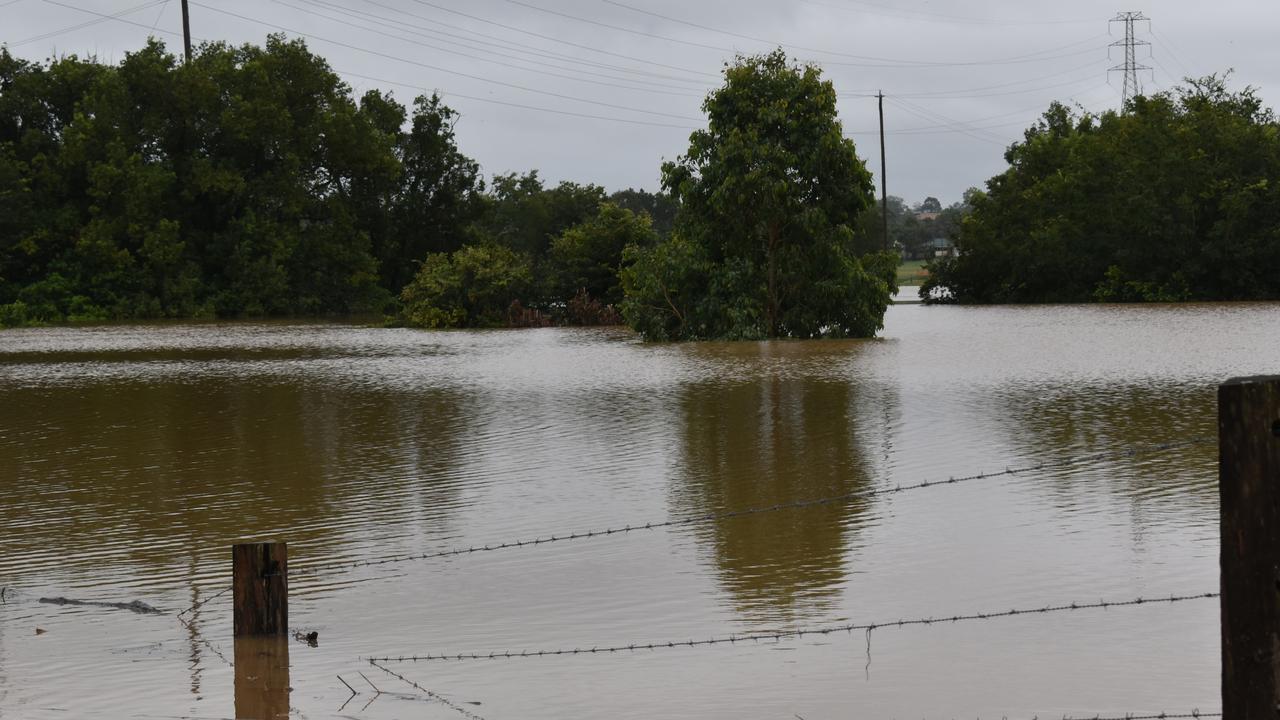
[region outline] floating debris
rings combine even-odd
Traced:
[[[144,602],[136,600],[128,603],[109,602],[76,600],[63,597],[55,597],[51,598],[40,598],[39,602],[48,604],[61,605],[92,606],[126,610],[141,614],[163,614],[163,611]]]

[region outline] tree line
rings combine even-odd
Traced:
[[[663,168],[663,190],[607,192],[596,184],[545,184],[535,171],[483,177],[477,163],[459,151],[453,130],[459,116],[436,97],[418,97],[410,109],[376,89],[356,98],[327,63],[299,41],[271,35],[262,46],[206,43],[184,64],[155,39],[114,66],[69,56],[35,64],[0,52],[0,326],[123,319],[379,313],[401,324],[432,328],[628,323],[649,338],[870,336],[880,327],[892,284],[892,257],[869,253],[857,219],[872,206],[870,176],[839,128],[834,89],[815,68],[790,64],[781,51],[728,64],[725,86],[706,98],[710,129],[693,133],[689,154]]]
[[[959,256],[935,261],[921,295],[935,302],[1000,303],[1043,302],[1125,302],[1280,299],[1280,124],[1252,87],[1232,92],[1221,75],[1187,81],[1175,90],[1130,100],[1122,112],[1084,113],[1056,103],[1005,154],[1009,168],[967,199],[973,210],[962,222],[957,240]]]
[[[606,303],[619,303],[615,280],[602,279],[601,265],[622,251],[607,242],[654,243],[671,228],[675,210],[670,198],[635,189],[608,194],[599,186],[566,182],[548,187],[536,173],[497,175],[487,185],[477,164],[458,150],[453,130],[458,115],[436,97],[419,97],[409,109],[377,90],[356,98],[323,59],[309,52],[303,42],[272,35],[263,46],[208,44],[184,65],[155,40],[114,67],[70,56],[33,64],[0,49],[0,325],[117,319],[397,313],[400,295],[424,271],[437,274],[443,261],[461,273],[476,257],[455,255],[467,247],[502,248],[508,265],[484,271],[530,278],[529,286],[508,288],[509,300],[568,300],[581,290]],[[451,307],[448,324],[491,324],[483,313],[460,319]]]

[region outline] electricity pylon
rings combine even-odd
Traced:
[[[1150,46],[1150,42],[1135,39],[1134,24],[1139,21],[1151,22],[1143,13],[1130,11],[1118,13],[1110,22],[1123,22],[1125,27],[1125,36],[1124,40],[1113,42],[1109,47],[1124,47],[1124,62],[1108,69],[1108,73],[1118,71],[1124,72],[1122,103],[1126,105],[1131,98],[1142,93],[1138,75],[1139,71],[1152,70],[1149,66],[1137,64],[1136,55],[1136,47],[1141,46]]]

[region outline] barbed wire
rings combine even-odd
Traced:
[[[1195,717],[1222,717],[1221,712],[1202,712],[1198,710],[1193,710],[1189,712],[1157,712],[1157,714],[1140,715],[1127,712],[1123,715],[1066,715],[1059,717],[1044,717],[1044,720],[1191,720]],[[1031,720],[1042,720],[1040,715],[1036,715]]]
[[[228,587],[205,599],[198,601],[187,608],[178,613],[177,616],[179,618],[196,610],[197,609],[231,591],[232,587]]]
[[[372,559],[321,564],[290,572],[297,577],[333,570],[344,570],[422,560],[448,558],[457,556],[628,534],[636,532],[691,525],[788,510],[809,508],[942,486],[1068,467],[1103,460],[1130,457],[1217,442],[1214,438],[1198,437],[1193,439],[1124,448],[1054,461],[1048,461],[992,472],[987,472],[884,488],[872,488],[838,495],[720,513],[712,513],[634,525],[561,534],[440,551],[399,555]]]
[[[175,619],[182,625],[192,634],[195,640],[203,645],[211,651],[229,667],[234,668],[234,663],[226,657],[220,648],[216,644],[204,637],[202,633],[190,622],[180,616]]]
[[[1175,603],[1220,597],[1217,591],[1199,594],[1153,598],[1139,597],[1131,600],[1060,604],[1035,608],[953,615],[949,616],[908,619],[875,623],[855,623],[824,627],[723,636],[697,640],[637,643],[586,648],[544,650],[498,651],[486,653],[430,654],[393,657],[389,656],[366,658],[371,662],[408,662],[490,660],[642,651],[767,641],[778,641],[815,635],[828,635],[842,632],[865,631],[868,635],[875,630],[888,628],[952,623],[1074,611]]]
[[[231,591],[233,588],[229,586],[211,596],[196,602],[175,615],[176,620],[193,635],[194,639],[211,651],[229,667],[234,668],[234,663],[228,659],[218,646],[203,636],[198,629],[182,616],[189,614]]]
[[[425,694],[431,699],[443,704],[471,720],[485,720],[482,717],[439,694],[427,689],[414,681],[381,665],[376,660],[369,660],[370,664],[383,672],[404,682]]]

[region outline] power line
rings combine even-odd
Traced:
[[[337,73],[373,82],[399,86],[418,90],[422,92],[438,93],[443,97],[456,97],[481,102],[565,116],[624,123],[644,126],[695,131],[699,126],[681,125],[590,114],[542,107],[465,94],[386,79],[343,70],[335,69]]]
[[[160,10],[157,14],[156,18],[151,27],[151,32],[154,32],[164,14],[167,9],[168,4],[169,0],[164,0]]]
[[[1162,48],[1168,51],[1170,55],[1187,76],[1191,76],[1195,74],[1181,60],[1177,53],[1178,48],[1176,48],[1171,40],[1162,34],[1155,31],[1149,19],[1148,21],[1148,32],[1155,38],[1160,41]]]
[[[787,510],[804,509],[943,486],[1036,472],[1048,469],[1059,469],[1102,460],[1130,457],[1217,442],[1210,438],[1197,438],[1189,440],[1133,447],[996,471],[884,488],[874,488],[838,495],[720,513],[709,513],[688,517],[601,529],[566,533],[449,550],[391,556],[381,555],[376,559],[317,564],[292,573],[302,575],[331,570],[349,570],[361,567],[376,566],[431,559],[441,559],[471,554],[547,545],[555,543],[602,538],[642,531],[701,524]]]
[[[1005,144],[1004,139],[991,132],[965,128],[962,122],[936,112],[932,111],[900,98],[891,98],[895,105],[909,113],[930,122],[941,122],[943,126],[951,128],[956,132],[986,143],[996,145],[1003,148]]]
[[[152,1],[108,15],[100,13],[90,13],[99,16],[99,19],[80,23],[38,35],[14,42],[8,42],[2,43],[10,47],[15,47],[46,39],[102,23],[112,19],[120,19],[125,16],[162,4],[168,0],[152,0]],[[47,3],[51,0],[43,0]],[[146,28],[145,24],[140,26]]]
[[[163,34],[182,37],[182,33],[161,29],[157,30],[150,28],[145,24],[125,19],[122,15],[133,11],[126,11],[113,15],[109,15],[53,0],[41,0],[46,3],[96,16],[100,19],[87,24],[95,24],[109,20],[145,29],[151,32],[159,32]],[[135,10],[152,6],[165,0],[157,0],[149,5],[133,9]],[[195,39],[204,41],[203,38],[196,37]]]
[[[927,91],[896,93],[897,96],[908,97],[932,97],[948,95],[960,95],[1001,89],[1017,85],[1032,83],[1037,83],[1089,69],[1095,69],[1101,60],[1096,59],[1089,62],[1069,69],[1038,77],[984,86]],[[1032,88],[1026,92],[1055,87],[1051,85]],[[1096,76],[1091,73],[1090,77]]]
[[[566,100],[644,114],[696,122],[702,119],[663,112],[609,103],[506,82],[401,57],[309,33],[198,2],[191,2],[191,4],[214,12],[290,33],[296,36],[326,43],[387,59],[495,85],[548,96]]]
[[[957,127],[962,127],[973,130],[984,130],[1019,125],[1025,126],[1038,119],[1038,115],[1030,121],[1024,119],[987,125],[977,125],[975,124],[1008,117],[1022,116],[1034,110],[1038,110],[1040,106],[1015,111],[986,117],[967,120],[951,120],[945,123],[902,129],[890,132],[889,134],[905,135],[924,134],[932,134],[946,128],[948,132],[958,132]],[[1085,93],[1089,94],[1108,86],[1100,84]],[[891,98],[898,96],[885,96]],[[922,107],[918,105],[914,107]]]
[[[654,127],[688,130],[695,130],[696,126],[638,120],[547,108],[435,89],[334,69],[338,73],[372,81],[412,88],[427,92],[439,92],[446,95],[482,102],[560,115]],[[113,20],[146,29],[147,25],[61,3],[56,0],[42,0],[48,3],[99,16],[104,20]],[[181,33],[160,29],[161,33],[180,37]],[[409,63],[420,64],[407,60],[402,60]],[[203,37],[194,39],[204,41]]]
[[[1091,42],[1099,36],[1061,46],[1003,59],[980,61],[911,61],[858,55],[790,44],[749,36],[677,19],[610,0],[600,0],[640,13],[657,17],[672,22],[761,43],[840,57],[852,58],[861,61],[855,63],[824,60],[824,64],[863,67],[921,67],[999,65],[1021,62],[1036,62],[1078,55],[1091,50],[1063,55],[1040,57],[1045,54]],[[733,48],[708,44],[659,34],[604,22],[531,4],[520,0],[502,0],[508,3],[565,19],[648,38],[722,52],[736,52]]]
[[[709,26],[677,18],[630,5],[616,0],[599,0],[600,2],[670,22],[753,42],[839,57],[905,66],[933,66],[938,64],[930,61],[914,61],[854,54],[781,42],[739,33]],[[1039,55],[1057,50],[1055,49],[1037,51],[1023,56],[1016,56],[1005,60],[1015,60]],[[540,9],[519,0],[504,0],[518,5]],[[596,22],[553,11],[547,11],[559,15],[563,15],[585,22]],[[1056,49],[1063,49],[1092,41],[1094,37],[1087,40],[1071,44]],[[603,26],[628,32],[639,32],[616,26],[604,24]],[[988,64],[984,62],[976,64]]]
[[[1218,591],[1197,594],[1152,598],[1139,597],[1131,600],[1050,605],[1034,608],[928,617],[873,623],[854,623],[821,627],[714,637],[696,640],[649,642],[601,646],[535,650],[506,650],[481,653],[431,654],[366,658],[371,663],[389,663],[513,659],[658,650],[767,641],[778,642],[785,639],[797,639],[813,635],[824,636],[839,633],[866,632],[868,636],[876,630],[912,626],[928,626],[975,621],[984,621],[1029,615],[1039,615],[1090,610],[1178,603],[1220,597]]]
[[[552,114],[653,127],[693,130],[700,126],[684,125],[599,115],[572,111],[547,108],[519,103],[499,100],[449,91],[427,88],[413,84],[400,82],[349,72],[335,70],[335,72],[367,80],[412,88],[427,92],[439,92],[445,95],[482,102]],[[56,0],[42,0],[48,3],[98,16],[104,20],[113,20],[146,29],[147,25],[61,3]],[[181,33],[160,29],[160,33],[181,37]],[[423,64],[390,56],[386,57],[417,65]],[[203,37],[194,39],[204,41]],[[540,92],[531,88],[531,92]],[[215,8],[207,8],[220,12]]]
[[[1092,19],[1070,20],[1072,19],[1023,21],[994,20],[945,14],[905,8],[900,8],[855,0],[848,0],[850,3],[874,9],[871,13],[883,16],[916,21],[920,20],[961,24],[1000,26],[1015,26],[1089,24],[1096,22]],[[808,4],[855,13],[868,11],[812,0],[799,0]]]
[[[541,58],[566,62],[643,77],[690,84],[689,89],[700,89],[706,86],[706,81],[605,63],[557,52],[483,33],[406,11],[371,0],[364,0],[365,3],[437,26],[452,29],[464,34],[453,33],[440,30],[435,27],[414,24],[361,11],[349,9],[320,0],[303,0],[309,3],[348,13],[381,19],[397,27],[408,26],[423,32],[476,44],[535,56]],[[691,69],[683,72],[695,73]],[[478,49],[472,46],[462,46]]]
[[[702,98],[701,94],[635,86],[626,83],[657,84],[644,81],[554,65],[534,60],[488,51],[496,56],[570,72],[576,72],[609,79],[613,82],[607,82],[528,67],[458,51],[364,26],[341,20],[325,14],[280,0],[275,0],[277,4],[335,22],[343,23],[347,27],[353,27],[382,36],[445,53],[453,57],[462,57],[526,72],[618,89],[695,98]],[[425,37],[429,36],[390,24],[400,32]],[[368,21],[352,13],[337,11],[342,14]],[[448,44],[461,45],[455,41],[442,40]],[[672,88],[659,84],[658,88]],[[377,23],[385,27],[390,23]]]
[[[708,77],[720,77],[717,75],[688,69],[637,57],[600,49],[521,28],[459,11],[424,0],[412,0],[417,4],[507,30],[576,48],[605,55],[670,69]]]

